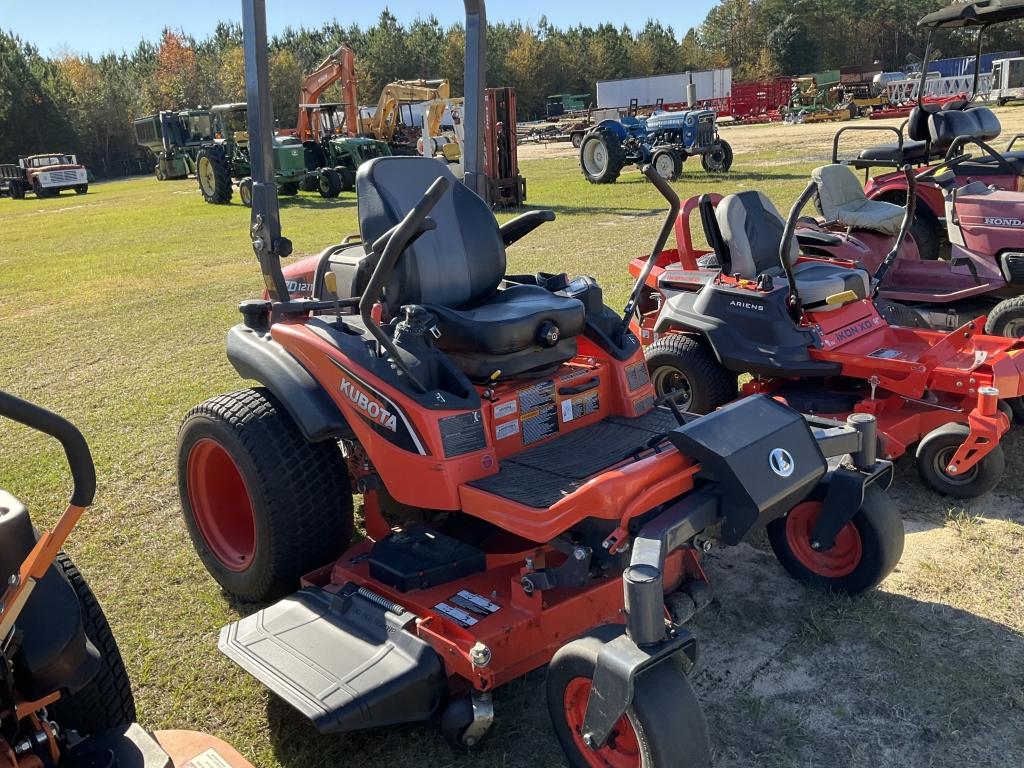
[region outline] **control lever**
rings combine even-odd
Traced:
[[[648,164],[642,168],[642,173],[658,190],[669,205],[669,212],[661,229],[653,249],[631,292],[625,308],[622,323],[623,333],[627,330],[635,312],[639,297],[654,266],[659,255],[663,251],[674,226],[680,209],[680,199],[668,181],[661,177],[656,171],[652,165]]]

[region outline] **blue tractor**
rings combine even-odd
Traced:
[[[700,156],[703,169],[709,173],[725,173],[732,166],[733,154],[730,145],[719,137],[715,111],[706,109],[679,111],[659,111],[646,118],[632,116],[602,121],[586,134],[580,146],[580,162],[582,173],[592,184],[614,183],[626,164],[651,164],[662,178],[673,181],[680,176],[685,159],[692,156]]]

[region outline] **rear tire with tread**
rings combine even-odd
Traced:
[[[335,198],[340,194],[343,188],[343,181],[339,173],[330,168],[321,170],[318,182],[318,190],[321,197],[328,198]]]
[[[706,153],[701,156],[702,168],[708,173],[725,173],[730,170],[734,159],[734,154],[730,144],[723,140],[719,141],[720,148],[710,153]]]
[[[116,641],[100,605],[85,579],[66,553],[60,553],[54,563],[72,586],[81,606],[85,634],[100,653],[100,663],[97,673],[85,687],[73,694],[64,696],[48,710],[51,718],[64,729],[77,731],[81,735],[93,735],[118,726],[133,723],[136,719],[136,709],[129,678]]]
[[[672,333],[656,341],[645,350],[645,358],[657,398],[676,392],[688,392],[688,399],[677,401],[680,407],[692,413],[705,414],[738,398],[737,375],[723,367],[705,341],[690,335],[679,333]]]
[[[302,575],[335,560],[350,543],[353,527],[353,504],[347,468],[336,442],[331,440],[310,444],[277,398],[268,389],[254,388],[217,396],[192,409],[183,422],[178,434],[178,486],[185,521],[197,553],[211,575],[227,591],[241,599],[254,602],[270,601],[297,588]],[[193,489],[189,489],[189,457],[196,444],[204,441],[212,441],[227,452],[236,467],[248,495],[255,531],[253,555],[244,569],[227,567],[209,547],[196,516],[207,514],[200,506],[193,507]]]
[[[231,201],[233,193],[232,180],[224,150],[219,146],[211,146],[203,149],[198,153],[196,161],[196,174],[199,187],[205,201],[210,204],[226,204]]]
[[[610,184],[616,181],[626,163],[626,155],[618,136],[609,129],[599,127],[584,136],[580,146],[580,164],[582,173],[591,184]]]

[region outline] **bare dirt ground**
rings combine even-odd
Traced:
[[[863,119],[849,122],[788,125],[778,123],[744,126],[722,125],[721,134],[732,146],[736,153],[767,151],[792,153],[789,162],[827,162],[831,156],[833,136],[840,128],[849,126],[898,127],[903,119],[871,121]],[[524,143],[518,148],[520,160],[575,157],[577,152],[569,142]],[[872,144],[895,141],[895,135],[888,131],[869,132],[856,131],[843,135],[841,148],[857,149]],[[1003,124],[1003,135],[1006,139],[1018,133],[1024,133],[1024,108],[1010,106],[994,110]],[[1000,148],[1006,144],[1001,140],[995,145]]]

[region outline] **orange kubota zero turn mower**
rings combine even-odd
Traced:
[[[135,706],[130,683],[116,642],[101,608],[85,579],[61,547],[93,499],[97,480],[87,441],[72,424],[52,412],[0,391],[0,418],[13,420],[61,441],[75,482],[70,504],[51,531],[39,535],[24,504],[0,488],[0,572],[6,581],[0,607],[0,768],[249,768],[253,767],[227,743],[206,734],[183,731],[159,731],[152,735],[135,723]]]
[[[799,509],[783,564],[797,577],[853,593],[872,588],[893,569],[903,550],[903,524],[885,494],[892,465],[875,457],[874,420],[869,414],[846,423],[812,422],[767,396],[750,397],[702,418],[656,407],[639,342],[624,317],[605,306],[595,280],[561,275],[507,276],[505,248],[554,216],[532,211],[499,227],[483,196],[481,144],[485,12],[480,0],[466,0],[466,186],[435,160],[412,157],[377,158],[360,167],[357,182],[362,243],[324,251],[311,298],[291,299],[279,260],[291,250],[282,234],[272,176],[263,1],[246,0],[243,9],[255,182],[251,235],[270,299],[242,302],[243,322],[228,333],[227,355],[241,375],[263,385],[216,397],[190,411],[179,432],[179,485],[185,518],[201,560],[226,591],[249,601],[281,600],[222,629],[220,650],[328,733],[440,718],[441,730],[456,745],[473,746],[494,720],[493,690],[547,663],[547,703],[555,732],[571,766],[695,767],[710,764],[707,725],[687,676],[696,663],[697,643],[684,624],[703,600],[700,554],[718,544],[731,544]],[[366,537],[353,545],[353,491],[362,494]],[[654,253],[661,251],[679,209],[676,199]],[[669,187],[649,168],[651,182]],[[818,557],[829,567],[807,568]]]
[[[754,190],[722,197],[706,195],[688,201],[676,222],[677,247],[647,258],[633,260],[630,271],[647,275],[634,328],[645,344],[650,373],[658,396],[671,395],[688,411],[707,412],[744,394],[766,393],[782,399],[800,411],[841,420],[864,413],[876,417],[882,457],[895,460],[916,445],[917,468],[923,480],[938,493],[967,499],[992,490],[1005,472],[1000,440],[1021,408],[1024,391],[1024,341],[984,334],[984,314],[949,333],[890,324],[875,299],[888,271],[896,266],[914,214],[917,181],[909,166],[904,171],[910,193],[899,232],[887,255],[870,275],[861,262],[822,255],[822,233],[798,227],[800,211],[819,190],[812,180],[785,221],[765,195]],[[709,252],[693,247],[689,218],[697,209],[715,258],[715,268],[704,267]],[[739,373],[751,375],[737,393]]]

